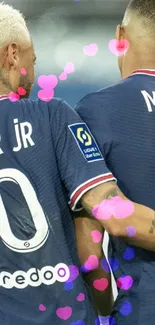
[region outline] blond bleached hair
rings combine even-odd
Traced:
[[[2,2],[1,4],[0,2],[0,49],[11,42],[15,42],[22,45],[26,47],[27,46],[31,44],[31,38],[28,30],[26,24],[24,17],[19,11],[13,8],[13,7]]]

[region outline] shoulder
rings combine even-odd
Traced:
[[[49,109],[49,108],[54,110],[56,108],[63,103],[63,100],[59,98],[55,98],[55,96],[52,100],[48,101],[44,101],[39,99],[35,100],[33,100],[25,98],[20,100],[19,103],[22,105],[33,107],[42,109]]]
[[[55,97],[48,101],[44,101],[39,99],[35,100],[27,99],[26,98],[19,101],[18,100],[18,104],[22,109],[26,114],[26,112],[32,116],[35,115],[35,119],[38,116],[44,117],[48,116],[50,119],[53,115],[57,114],[58,111],[62,111],[64,107],[71,109],[67,103],[63,100],[59,98],[55,98]]]
[[[87,111],[87,113],[91,112],[91,114],[96,114],[96,112],[104,109],[105,113],[111,107],[121,101],[126,93],[127,91],[129,94],[129,90],[131,82],[132,82],[130,78],[128,78],[117,83],[99,90],[95,92],[91,93],[88,94],[84,97],[76,104],[75,109],[76,110],[78,114],[80,114]]]

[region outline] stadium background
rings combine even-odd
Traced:
[[[67,80],[59,82],[55,90],[55,96],[65,99],[69,104],[73,106],[85,95],[90,92],[95,91],[116,82],[120,80],[120,76],[117,65],[117,57],[110,52],[108,45],[110,40],[115,38],[115,26],[121,22],[128,0],[35,0],[9,0],[4,2],[9,4],[23,13],[27,21],[30,32],[33,39],[37,58],[35,83],[31,95],[31,99],[36,99],[39,88],[37,80],[40,75],[45,75],[54,74],[58,76],[62,73],[67,62],[72,62],[75,67],[75,72],[69,75]],[[99,50],[95,56],[86,56],[83,52],[83,46],[94,43],[96,43]],[[108,235],[107,233],[103,245],[106,255],[107,253]],[[115,299],[117,295],[116,286],[113,279],[113,287]]]

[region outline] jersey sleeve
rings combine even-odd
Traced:
[[[96,141],[87,126],[73,109],[65,102],[61,101],[57,107],[54,115],[50,121],[50,125],[54,144],[56,157],[62,182],[63,182],[68,193],[69,203],[72,210],[77,210],[81,208],[79,202],[81,197],[90,189],[104,182],[115,180],[115,178],[106,166],[104,159]]]
[[[113,124],[111,124],[109,117],[109,112],[111,112],[111,108],[114,104],[112,101],[113,97],[114,97],[112,92],[109,92],[108,88],[107,88],[100,92],[91,93],[87,95],[79,101],[74,108],[82,120],[86,123],[90,130],[92,134],[95,138],[108,166],[109,166],[108,161],[109,154],[114,142],[114,136],[113,131],[115,127],[115,121],[113,117]]]

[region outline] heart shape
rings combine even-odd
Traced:
[[[79,274],[79,270],[77,266],[73,265],[68,266],[69,268],[70,276],[68,280],[66,282],[68,283],[73,281],[77,278]]]
[[[83,320],[79,320],[75,322],[70,323],[72,324],[70,325],[85,325],[84,321]]]
[[[129,260],[133,259],[135,256],[135,254],[134,249],[129,247],[128,249],[127,247],[123,255],[123,257],[124,259]]]
[[[38,81],[38,85],[43,89],[49,89],[49,91],[52,87],[52,89],[55,88],[58,83],[58,78],[54,75],[41,75],[40,77],[39,75]]]
[[[24,96],[26,94],[26,90],[24,88],[20,87],[18,89],[18,93],[20,96]]]
[[[93,270],[97,268],[98,268],[99,264],[99,262],[97,256],[93,255],[90,255],[87,260],[84,264],[84,268],[88,271]]]
[[[59,80],[63,80],[61,81],[66,80],[67,80],[67,73],[63,72],[62,72],[59,77]]]
[[[115,197],[112,199],[114,204],[113,207],[113,214],[116,219],[122,219],[127,217],[131,215],[134,211],[134,205],[131,201],[127,200],[124,200],[120,197]]]
[[[39,310],[43,312],[46,310],[46,307],[42,304],[39,305]]]
[[[131,314],[133,309],[132,310],[132,306],[130,302],[128,301],[124,301],[122,304],[120,309],[119,310],[120,313],[125,316]]]
[[[116,282],[118,287],[119,288],[123,290],[127,290],[132,286],[133,282],[133,280],[131,276],[126,276],[118,278]]]
[[[74,286],[73,282],[67,282],[64,284],[64,288],[67,292],[68,291],[72,290]]]
[[[91,233],[92,239],[94,243],[99,243],[101,241],[102,237],[102,233],[97,230],[93,230]]]
[[[100,205],[96,205],[92,210],[93,215],[98,219],[105,220],[106,220],[110,219],[112,215],[112,211],[111,207],[112,205],[112,201],[110,200],[105,200],[101,202]],[[110,205],[109,203],[110,201]]]
[[[21,68],[20,72],[22,75],[26,75],[27,73],[25,69],[26,68]]]
[[[67,74],[70,74],[74,72],[75,70],[74,64],[72,62],[68,62],[65,66],[64,68],[64,72]]]
[[[90,56],[95,56],[96,55],[98,51],[98,47],[96,43],[94,43],[84,46],[83,51],[85,55]]]
[[[109,44],[109,48],[111,52],[117,56],[120,56],[125,54],[128,50],[130,45],[128,40],[124,39],[119,40],[113,39],[111,40],[110,40]]]
[[[93,284],[94,288],[100,291],[104,291],[108,286],[108,282],[109,283],[107,279],[105,278],[100,278],[102,279],[98,279],[93,282]]]
[[[100,262],[101,267],[108,273],[109,272],[110,274],[111,271],[109,266],[107,262],[107,259],[105,258],[103,258]]]
[[[110,219],[111,216],[113,216],[117,219],[122,219],[127,217],[131,215],[134,211],[134,205],[131,201],[122,199],[121,197],[117,196],[111,199],[107,200],[103,200],[100,205],[96,205],[93,209],[92,212],[94,216],[98,219],[103,219],[105,220]]]
[[[100,263],[101,267],[107,272],[111,272],[110,268],[111,266],[111,268],[113,272],[117,270],[119,267],[119,261],[115,258],[109,258],[108,261],[110,265],[110,267],[109,266],[107,262],[106,258],[103,258]]]
[[[56,311],[56,315],[61,319],[66,320],[70,318],[72,314],[72,308],[68,306],[60,308],[59,307]]]
[[[108,261],[113,272],[117,270],[119,267],[119,261],[115,258],[109,258]]]
[[[134,237],[136,233],[136,229],[132,226],[127,226],[126,229],[127,233],[129,237]]]
[[[85,296],[84,293],[80,293],[77,297],[77,299],[76,297],[77,301],[79,301],[80,302],[85,300]]]
[[[20,98],[21,97],[17,94],[13,92],[10,92],[8,96],[8,98],[9,98],[11,102],[15,102],[19,100]]]
[[[43,89],[39,91],[38,94],[38,98],[43,101],[48,102],[54,97],[54,91],[53,89],[49,90],[47,89]]]

